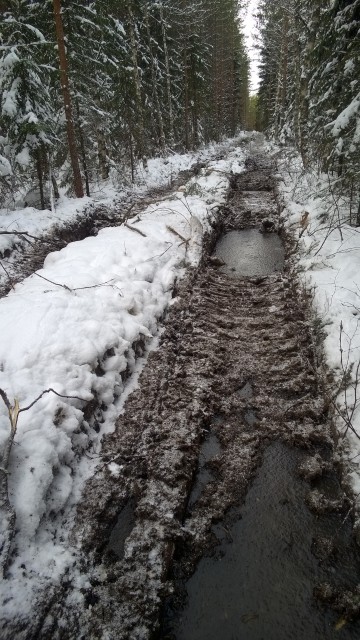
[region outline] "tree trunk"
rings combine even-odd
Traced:
[[[300,95],[300,151],[304,167],[307,168],[309,164],[309,141],[308,136],[310,109],[309,82],[309,76],[311,72],[311,68],[313,63],[312,58],[317,40],[317,32],[321,17],[320,1],[316,0],[314,3],[311,28],[308,34],[305,50],[304,63],[304,68],[301,74]]]
[[[53,189],[54,196],[57,201],[60,197],[60,195],[56,179],[52,172],[51,177],[51,181]]]
[[[133,147],[133,137],[131,131],[129,134],[129,146],[130,154],[131,174],[131,181],[134,185],[135,181],[135,163]]]
[[[360,227],[360,198],[359,200],[357,212],[356,223],[356,227]]]
[[[287,98],[287,89],[288,41],[289,18],[286,9],[282,20],[281,35],[282,37],[281,48],[279,65],[277,73],[277,87],[275,101],[275,108],[274,112],[275,116],[275,137],[278,138],[282,130],[284,123]]]
[[[169,115],[169,137],[170,145],[174,145],[174,120],[172,103],[171,80],[170,64],[165,24],[164,19],[162,2],[160,2],[159,8],[162,33],[163,48],[164,52],[166,75],[166,79],[167,99]]]
[[[184,122],[185,142],[185,146],[186,150],[189,150],[189,97],[188,74],[188,58],[187,47],[186,43],[184,47],[183,58],[183,74],[184,90]]]
[[[99,167],[100,173],[102,180],[107,180],[109,177],[109,166],[107,156],[107,151],[105,139],[103,132],[99,132],[97,137],[98,153],[98,157]]]
[[[68,68],[65,46],[63,25],[61,13],[61,0],[53,0],[53,5],[55,20],[56,35],[58,48],[61,87],[63,95],[68,143],[74,181],[74,188],[76,197],[82,198],[84,195],[75,136],[75,131],[72,110],[71,96],[69,87]]]
[[[90,198],[90,189],[89,174],[86,156],[86,152],[81,120],[80,108],[78,99],[76,99],[75,102],[77,120],[77,124],[78,134],[80,146],[80,154],[85,180],[85,187],[86,195]]]
[[[44,191],[43,168],[43,156],[41,148],[37,148],[36,153],[36,166],[38,178],[41,209],[44,210],[46,209]]]
[[[131,52],[133,68],[133,74],[135,93],[138,113],[137,114],[137,126],[138,138],[137,142],[138,146],[138,157],[143,157],[145,152],[144,145],[145,132],[142,99],[141,83],[138,64],[137,46],[135,30],[135,23],[131,0],[128,0],[127,4],[127,8],[129,20],[129,30],[131,46]]]
[[[151,34],[148,9],[145,3],[144,8],[145,23],[147,35],[148,45],[151,61],[151,67],[152,89],[153,92],[157,118],[159,131],[159,135],[160,147],[163,152],[165,148],[165,137],[161,107],[160,102],[158,89],[157,72],[156,61],[153,52],[152,44],[151,39]]]

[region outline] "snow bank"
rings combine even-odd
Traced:
[[[135,185],[118,184],[115,176],[110,180],[97,185],[91,185],[92,197],[79,199],[69,198],[63,192],[54,212],[47,210],[42,211],[32,207],[21,208],[26,194],[20,194],[17,201],[18,207],[12,211],[10,205],[6,208],[0,209],[0,231],[13,231],[18,232],[25,231],[36,237],[40,237],[47,232],[51,231],[55,226],[62,227],[67,225],[93,204],[119,207],[119,202],[125,202],[133,194],[141,194],[150,189],[170,185],[173,180],[177,178],[180,172],[190,169],[195,162],[204,162],[216,154],[221,154],[225,149],[228,153],[229,146],[239,144],[241,140],[247,140],[249,136],[243,133],[234,140],[226,140],[220,143],[210,145],[202,149],[184,154],[173,153],[164,158],[152,158],[148,160],[146,169],[140,163],[137,168]],[[23,238],[16,235],[0,235],[0,257],[6,255],[16,247],[26,246],[27,242]],[[6,159],[0,157],[0,175],[8,175],[12,169]],[[35,188],[28,196],[32,205],[35,197],[39,202],[40,198]],[[0,271],[0,281],[7,279],[6,273]]]
[[[336,375],[336,384],[339,389],[345,375],[351,375],[351,383],[347,390],[339,392],[337,396],[336,409],[340,434],[345,437],[344,444],[350,463],[350,479],[355,495],[360,496],[360,409],[359,398],[360,390],[356,384],[356,372],[360,358],[360,229],[349,226],[349,202],[336,196],[329,185],[328,177],[304,172],[300,158],[296,155],[287,153],[279,165],[282,180],[278,186],[286,204],[282,215],[285,225],[299,237],[300,266],[303,270],[307,285],[314,288],[314,303],[326,336],[324,345],[327,362]],[[349,422],[359,437],[352,432]]]
[[[0,385],[13,403],[16,397],[22,408],[26,407],[45,390],[50,388],[67,399],[49,392],[27,411],[21,412],[10,462],[9,495],[16,512],[16,533],[8,578],[2,585],[3,615],[8,619],[31,612],[38,589],[55,583],[75,561],[76,552],[69,543],[68,535],[73,521],[73,506],[79,498],[84,481],[94,470],[103,433],[114,429],[116,417],[121,409],[126,390],[133,388],[135,382],[124,382],[136,369],[136,345],[149,343],[157,333],[159,321],[171,300],[175,279],[184,275],[187,266],[197,264],[201,258],[203,234],[210,230],[216,206],[224,201],[228,185],[225,171],[242,169],[243,151],[236,150],[225,160],[190,181],[182,191],[149,207],[127,226],[103,229],[97,236],[73,243],[47,257],[43,269],[16,286],[14,291],[0,301]],[[6,406],[0,405],[0,445],[3,446],[10,432]],[[96,419],[87,419],[86,405],[96,399]]]

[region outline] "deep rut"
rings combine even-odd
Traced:
[[[161,604],[172,589],[170,575],[179,582],[189,576],[202,554],[218,543],[218,536],[212,524],[219,521],[226,532],[225,515],[232,506],[241,504],[266,448],[275,440],[307,450],[311,459],[317,456],[321,476],[323,455],[329,470],[333,444],[327,402],[323,387],[321,361],[311,318],[308,296],[287,268],[283,272],[255,278],[232,278],[215,266],[212,258],[181,283],[167,318],[159,349],[151,354],[139,381],[139,388],[130,396],[115,432],[104,439],[103,463],[88,484],[77,518],[76,539],[83,557],[82,571],[90,580],[79,592],[78,604],[72,605],[74,584],[64,584],[63,597],[36,628],[36,638],[104,638],[134,640],[149,638],[158,630]],[[221,224],[224,229],[244,228],[268,220],[275,230],[277,223],[277,209],[273,193],[272,167],[257,160],[246,174],[234,178],[228,206]],[[338,510],[346,509],[346,500],[341,493],[337,503]],[[259,213],[262,189],[268,205]],[[66,616],[66,627],[59,628],[57,621]]]

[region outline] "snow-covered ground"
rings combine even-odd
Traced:
[[[31,236],[39,238],[56,227],[60,228],[66,226],[87,210],[93,205],[104,205],[110,208],[115,204],[118,209],[123,201],[125,209],[129,197],[142,194],[151,189],[158,187],[171,186],[172,181],[183,171],[189,170],[194,163],[207,161],[212,157],[228,151],[230,145],[241,143],[241,140],[247,140],[247,133],[239,134],[237,141],[228,139],[216,144],[211,144],[194,152],[184,154],[174,153],[166,157],[149,158],[146,168],[139,162],[135,177],[135,184],[126,183],[117,185],[110,179],[100,184],[91,185],[92,198],[85,197],[81,199],[69,198],[61,189],[61,197],[53,206],[53,210],[40,210],[31,206],[23,207],[26,198],[30,201],[40,198],[36,191],[27,195],[19,193],[14,201],[9,202],[5,208],[0,209],[0,282],[8,280],[7,272],[16,256],[7,256],[15,248],[26,247],[32,240]],[[24,237],[16,234],[27,232],[30,236]]]
[[[8,470],[9,499],[16,512],[16,528],[7,575],[0,588],[3,616],[8,619],[29,614],[34,604],[38,590],[55,584],[76,561],[76,552],[69,540],[75,505],[80,498],[83,485],[98,463],[103,433],[113,430],[127,394],[135,387],[137,374],[146,357],[135,362],[139,345],[145,346],[145,352],[155,346],[160,320],[171,300],[175,281],[184,275],[186,268],[199,262],[204,234],[209,231],[217,206],[224,202],[228,186],[227,173],[243,171],[245,155],[240,136],[224,160],[212,163],[180,191],[149,207],[127,226],[102,229],[98,235],[69,245],[64,249],[48,256],[42,269],[16,286],[0,303],[0,385],[13,407],[17,401],[21,409],[30,408],[20,412]],[[52,222],[50,214],[32,210],[18,212],[16,225],[34,233],[43,232]],[[10,434],[10,420],[5,403],[0,403],[0,446],[2,450]],[[58,214],[63,221],[79,210],[80,202],[65,202]],[[96,400],[95,420],[87,418],[86,405]],[[189,165],[195,160],[193,155],[176,164],[178,169]],[[160,164],[154,161],[154,176],[160,173],[159,183],[164,181]],[[33,400],[49,389],[35,404]]]
[[[298,239],[299,264],[308,287],[314,287],[314,304],[326,336],[324,345],[328,365],[336,373],[334,404],[339,430],[350,465],[349,479],[356,495],[360,496],[360,386],[359,364],[360,355],[360,229],[349,225],[350,203],[335,194],[328,176],[304,171],[300,158],[294,151],[285,151],[280,155],[279,166],[280,176],[279,189],[286,205],[282,215],[285,224]],[[358,507],[360,512],[360,498],[358,497]],[[344,390],[344,381],[349,383]]]

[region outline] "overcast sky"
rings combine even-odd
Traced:
[[[255,20],[253,15],[256,10],[258,4],[258,0],[249,0],[248,4],[248,8],[245,13],[244,20],[244,25],[247,44],[249,51],[250,58],[251,62],[251,81],[250,88],[252,94],[257,92],[259,80],[258,75],[258,52],[254,48],[254,42]]]

